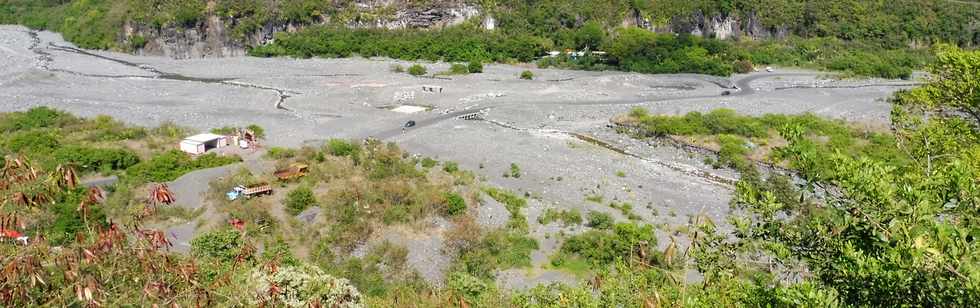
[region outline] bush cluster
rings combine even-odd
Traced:
[[[556,221],[560,221],[563,226],[568,226],[577,225],[581,224],[583,220],[580,212],[576,209],[567,210],[563,210],[559,211],[555,209],[550,208],[546,209],[544,213],[538,217],[538,222],[544,225],[549,224]]]
[[[205,154],[195,158],[183,152],[176,150],[171,150],[134,165],[127,170],[127,175],[135,180],[145,182],[167,182],[172,181],[185,174],[194,170],[218,167],[234,163],[240,162],[242,158],[235,156],[222,156],[212,153]]]
[[[110,149],[96,148],[78,145],[67,145],[55,150],[51,155],[59,162],[65,164],[70,164],[77,167],[79,171],[96,171],[106,173],[112,170],[121,170],[126,169],[140,162],[139,158],[132,150],[116,149]]]
[[[312,206],[316,206],[317,201],[311,189],[306,186],[301,186],[289,192],[286,197],[285,206],[288,213],[292,215],[296,215]]]
[[[427,69],[423,66],[419,64],[415,64],[408,68],[408,73],[413,76],[421,76],[427,74]]]
[[[560,249],[560,257],[553,260],[553,264],[560,265],[567,258],[581,258],[595,265],[605,265],[630,258],[641,253],[651,257],[660,253],[655,250],[657,243],[653,227],[649,225],[642,225],[631,223],[619,223],[612,226],[612,230],[591,230],[579,235],[573,236],[567,239]]]

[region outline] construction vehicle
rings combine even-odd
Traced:
[[[306,175],[310,167],[306,164],[300,163],[292,163],[287,168],[276,171],[274,174],[280,181],[287,181],[293,179],[302,177]]]
[[[249,186],[248,187],[241,185],[234,187],[232,191],[226,194],[229,200],[233,201],[239,198],[243,197],[247,199],[250,199],[257,196],[267,195],[272,194],[273,191],[272,186],[265,183]]]

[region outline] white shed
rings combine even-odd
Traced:
[[[180,150],[194,155],[201,154],[213,149],[223,147],[228,145],[228,138],[225,136],[207,133],[188,137],[180,142]]]

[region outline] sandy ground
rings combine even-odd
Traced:
[[[288,59],[234,58],[191,60],[176,60],[76,49],[52,32],[33,32],[18,26],[0,26],[0,111],[15,111],[45,105],[87,116],[105,114],[136,125],[152,126],[169,121],[203,131],[216,127],[256,124],[266,127],[269,145],[292,146],[318,143],[330,138],[360,138],[372,136],[397,142],[414,153],[457,162],[485,178],[487,182],[533,196],[527,212],[533,235],[543,246],[534,256],[535,268],[505,271],[499,276],[504,287],[525,288],[541,282],[571,280],[567,274],[541,269],[559,244],[555,239],[556,227],[539,225],[536,219],[546,208],[596,210],[624,219],[617,209],[584,200],[587,195],[602,195],[605,201],[632,202],[635,213],[651,224],[685,225],[690,215],[705,215],[718,222],[724,221],[733,187],[712,178],[737,176],[705,166],[700,159],[672,149],[655,148],[623,138],[605,127],[611,117],[641,106],[661,115],[729,108],[744,114],[784,113],[795,114],[807,112],[877,126],[887,126],[890,107],[886,99],[897,90],[909,87],[909,82],[885,80],[831,80],[821,72],[783,70],[722,78],[687,74],[662,75],[534,69],[535,81],[518,80],[525,66],[487,65],[483,74],[434,78],[419,78],[391,71],[392,65],[408,66],[412,63],[383,59]],[[410,263],[428,278],[437,279],[445,265],[426,265],[447,261],[435,255],[442,244],[437,231],[432,238],[409,241]],[[479,212],[479,221],[488,226],[501,225],[507,212],[498,204],[489,201]],[[582,141],[573,134],[587,134],[629,151],[630,155]],[[425,107],[430,110],[409,115],[389,110],[402,105]],[[502,177],[512,162],[522,169],[519,179]],[[431,73],[448,70],[447,63],[423,63]],[[473,112],[483,112],[485,121],[457,119]],[[432,94],[421,89],[429,85],[444,89]],[[402,126],[409,119],[419,123],[403,132]],[[405,239],[395,235],[384,235],[391,240]],[[666,234],[661,234],[661,245],[666,243]],[[189,232],[186,225],[176,231]]]

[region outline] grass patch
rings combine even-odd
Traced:
[[[880,159],[899,169],[909,163],[908,157],[897,148],[895,137],[887,132],[859,128],[842,121],[825,119],[812,114],[792,115],[770,114],[755,117],[739,115],[730,109],[719,109],[706,113],[693,112],[682,116],[662,116],[649,114],[645,109],[638,108],[631,111],[620,123],[637,128],[638,137],[684,137],[674,139],[687,143],[716,150],[718,154],[718,159],[706,159],[705,162],[716,167],[729,167],[743,171],[751,167],[751,160],[772,162],[792,168],[811,168],[820,173],[828,173],[833,167],[832,157],[838,152],[852,157],[867,156]],[[816,158],[814,166],[803,166],[780,146],[787,137],[800,136],[801,146]]]
[[[576,209],[557,211],[559,210],[548,208],[543,214],[538,217],[538,222],[544,225],[559,221],[564,226],[580,225],[583,221],[581,213]]]

